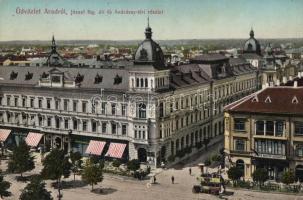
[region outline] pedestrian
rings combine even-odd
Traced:
[[[172,184],[174,184],[174,176],[171,177]]]
[[[189,170],[189,175],[191,175],[192,171],[190,167]]]
[[[156,183],[156,176],[152,177],[154,178],[154,183]]]

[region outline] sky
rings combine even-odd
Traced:
[[[303,0],[0,0],[0,41],[21,40],[50,40],[53,33],[58,40],[138,40],[143,39],[148,16],[153,32],[153,39],[158,40],[195,39],[248,38],[251,27],[254,29],[256,38],[299,38],[303,37]],[[42,14],[19,14],[20,9],[40,9]],[[145,14],[121,14],[114,12],[117,10],[130,10],[134,11],[141,10],[145,11]],[[66,14],[45,14],[44,9],[65,9]],[[84,10],[84,14],[70,15],[71,10],[81,11]],[[148,10],[155,10],[160,11],[160,14],[147,14]],[[95,15],[88,14],[87,10],[95,11]],[[104,11],[104,14],[99,14],[99,11]],[[111,14],[107,12],[111,10]]]

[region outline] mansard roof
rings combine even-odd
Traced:
[[[42,77],[43,74],[49,74],[53,72],[63,72],[65,80],[74,81],[78,74],[83,75],[83,79],[79,88],[103,89],[120,90],[128,90],[128,79],[128,71],[124,69],[108,69],[80,68],[66,68],[62,67],[58,68],[43,67],[39,67],[1,66],[0,75],[0,85],[8,85],[24,87],[28,86],[31,87],[39,87],[39,81]],[[103,81],[97,84],[95,82],[96,73],[103,77]],[[121,83],[115,85],[115,78],[117,75],[122,78]],[[18,77],[11,79],[11,72],[18,73]],[[32,74],[31,78],[27,80],[25,78],[28,74]]]

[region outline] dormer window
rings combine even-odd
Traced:
[[[118,84],[122,83],[122,76],[116,75],[114,79],[114,83],[115,85]]]
[[[47,78],[48,77],[48,73],[47,75],[44,71],[43,74],[42,73],[41,78]]]
[[[266,100],[265,98],[265,103],[271,103],[271,101],[270,96],[267,96]]]
[[[10,75],[10,80],[13,80],[17,78],[18,74],[17,72],[12,71]]]
[[[292,100],[293,105],[294,104],[298,104],[299,102],[296,96],[294,96]]]
[[[252,100],[252,102],[258,102],[259,101],[257,96],[255,96]]]
[[[61,81],[61,76],[53,75],[51,78],[52,83],[60,83]]]
[[[75,82],[77,83],[81,83],[83,81],[84,77],[84,75],[80,75],[80,74],[79,72],[75,78]]]
[[[101,83],[103,79],[103,76],[102,76],[97,73],[97,75],[96,75],[94,83],[97,84]]]
[[[33,73],[28,72],[25,76],[25,80],[29,80],[32,79],[33,75]]]

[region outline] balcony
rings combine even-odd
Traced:
[[[259,158],[273,159],[286,160],[286,155],[276,154],[272,154],[258,153],[258,155],[254,155],[254,157]]]

